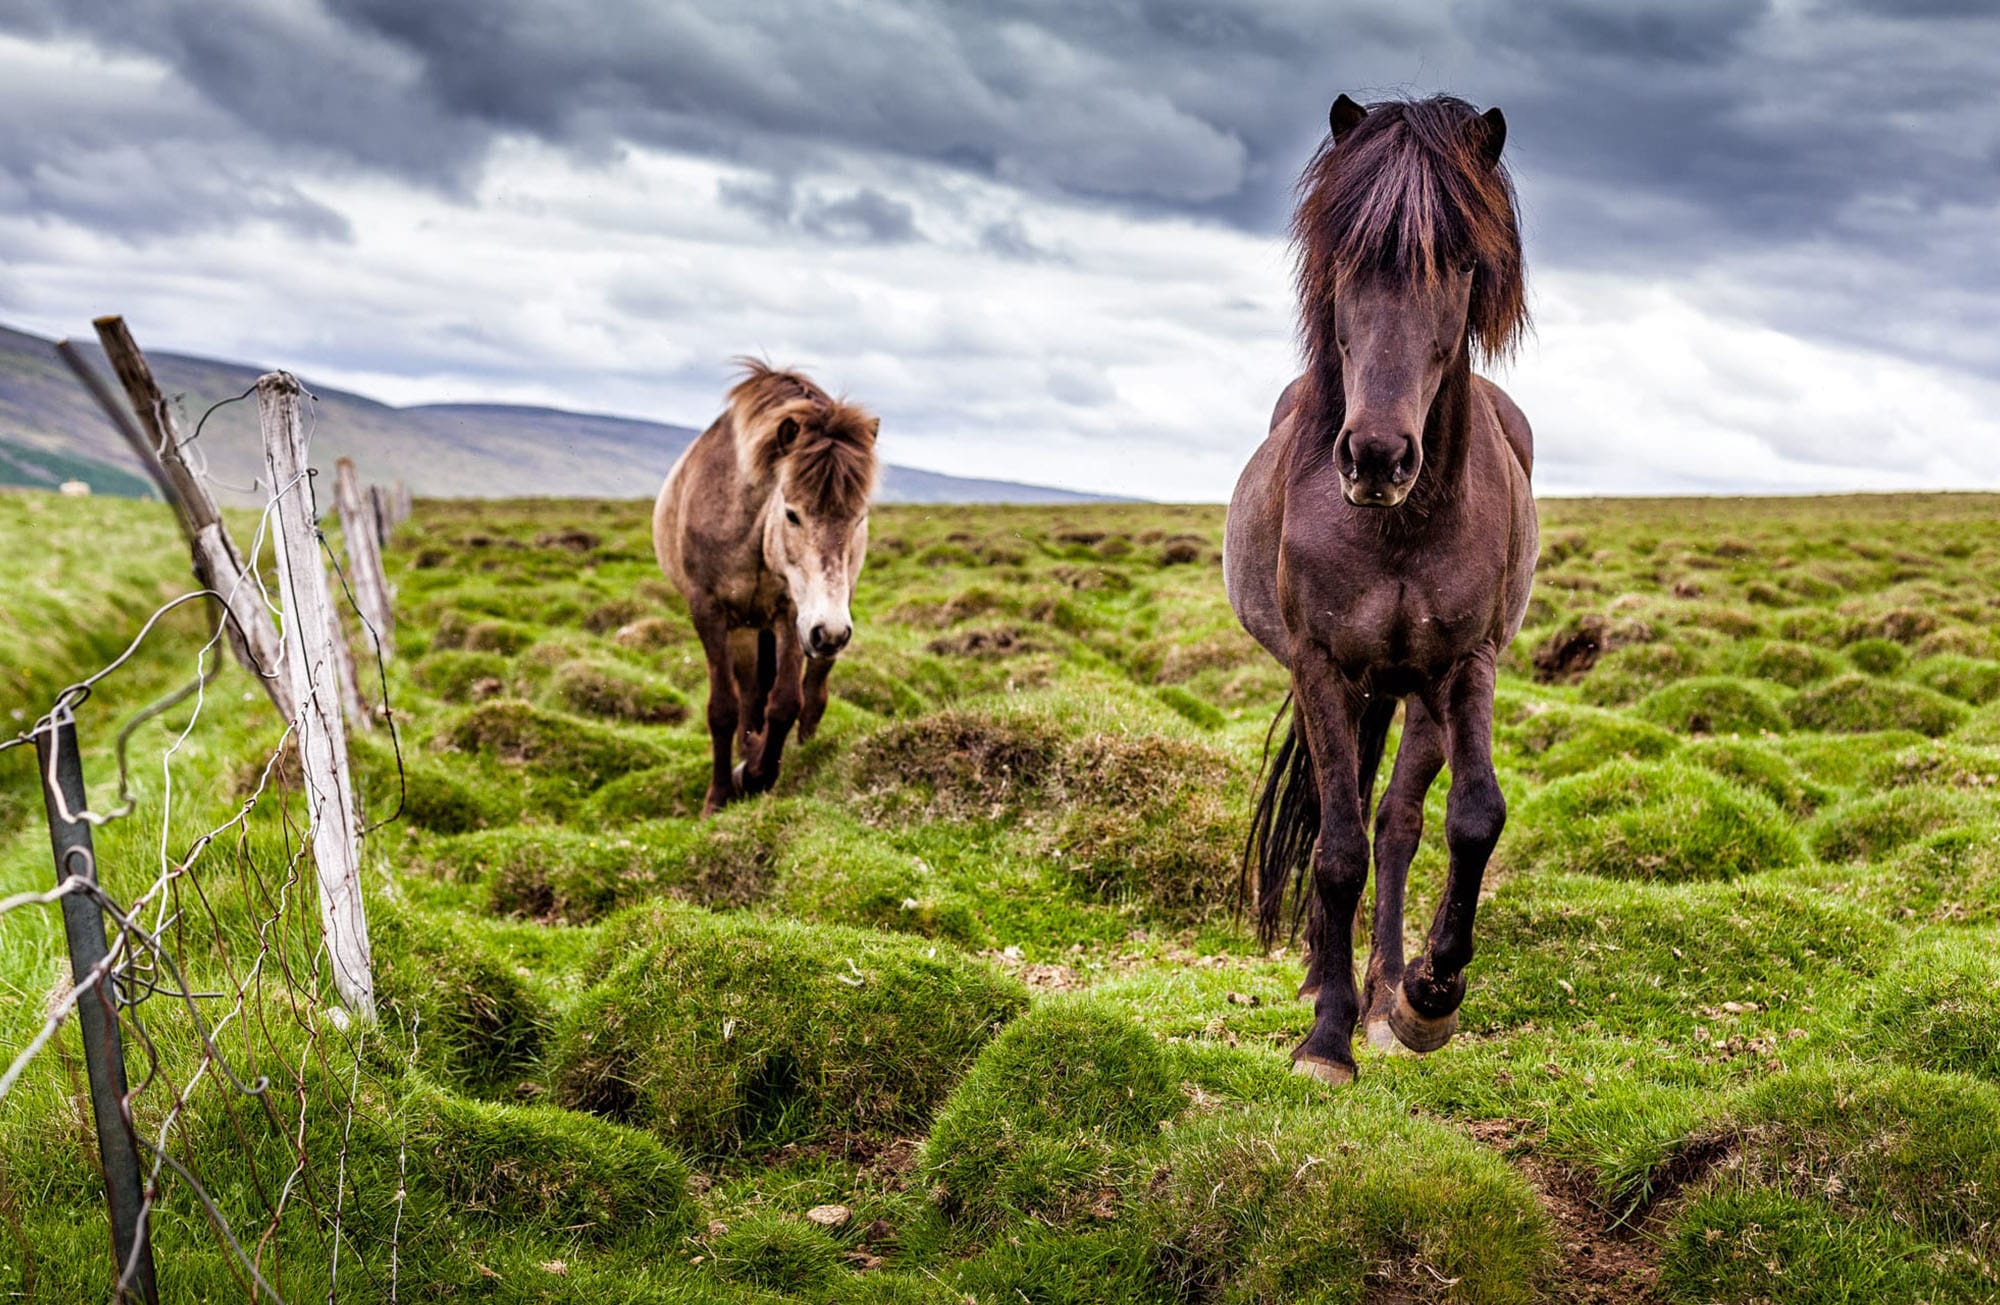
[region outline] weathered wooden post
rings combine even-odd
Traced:
[[[285,662],[278,636],[258,586],[232,542],[206,486],[184,457],[184,443],[170,408],[122,318],[109,316],[96,319],[94,324],[109,361],[124,388],[146,442],[153,448],[168,501],[174,507],[192,547],[195,576],[204,586],[219,593],[232,618],[226,623],[229,642],[239,661],[258,678],[283,716],[292,717],[297,703],[284,671]]]
[[[379,642],[381,655],[386,661],[393,653],[393,617],[382,560],[376,517],[359,483],[352,460],[343,457],[336,462],[335,501],[339,513],[348,563],[349,579],[361,616]]]
[[[359,874],[359,826],[349,770],[339,696],[333,608],[322,559],[308,467],[308,448],[300,411],[301,386],[292,374],[280,371],[261,376],[257,387],[266,465],[274,494],[275,542],[283,612],[283,647],[298,700],[294,721],[319,889],[324,938],[336,985],[346,1008],[360,1019],[372,1020],[375,1014],[371,959]]]

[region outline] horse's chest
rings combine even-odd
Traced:
[[[1313,586],[1314,632],[1327,647],[1335,662],[1358,672],[1383,668],[1439,669],[1466,655],[1484,639],[1491,623],[1490,603],[1479,602],[1477,592],[1406,578],[1383,577],[1347,586]]]
[[[759,564],[725,581],[718,588],[718,597],[722,605],[730,614],[733,623],[742,626],[767,626],[779,616],[788,599],[788,593],[781,577]]]

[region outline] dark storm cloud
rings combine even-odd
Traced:
[[[1991,213],[2000,163],[2000,19],[1975,0],[1838,0],[1779,5],[1763,0],[1464,0],[1428,6],[1317,0],[1004,0],[976,5],[715,0],[611,4],[564,0],[324,0],[318,6],[203,0],[0,0],[0,27],[150,56],[173,68],[189,95],[233,122],[237,140],[463,192],[497,137],[518,133],[598,156],[629,140],[726,159],[768,176],[726,197],[775,223],[830,239],[897,242],[921,236],[907,200],[877,188],[808,200],[794,183],[858,153],[970,171],[1012,186],[1150,213],[1182,212],[1265,232],[1280,230],[1296,171],[1324,130],[1325,104],[1341,89],[1363,96],[1444,88],[1504,109],[1539,261],[1641,274],[1723,268],[1768,287],[1767,315],[1837,333],[1857,317],[1858,298],[1901,288],[1882,305],[1891,342],[1921,335],[1919,312],[1974,326],[2000,281],[1995,258],[1953,215]],[[13,200],[118,222],[115,210],[28,186],[46,163],[12,133],[0,152]],[[278,186],[261,203],[277,220],[336,222]],[[1839,266],[1824,279],[1758,263],[1804,247]],[[91,130],[95,112],[83,104],[62,132]],[[989,227],[986,246],[1008,253],[1011,233]]]

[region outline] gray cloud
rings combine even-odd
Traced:
[[[628,143],[726,166],[713,194],[775,245],[842,246],[842,259],[924,241],[911,263],[956,253],[1011,261],[1021,279],[1066,273],[1076,234],[1046,215],[1075,209],[1140,222],[1163,215],[1264,236],[1281,232],[1297,171],[1323,133],[1326,103],[1342,89],[1366,98],[1443,88],[1506,110],[1534,268],[1669,285],[1722,320],[2000,378],[2000,263],[1992,238],[2000,206],[2000,10],[1978,0],[1449,0],[1396,6],[1376,0],[997,0],[972,6],[881,0],[865,3],[603,0],[0,0],[0,27],[34,48],[100,51],[110,69],[66,80],[56,63],[16,71],[0,43],[0,118],[35,126],[0,136],[0,213],[48,216],[142,242],[255,220],[319,242],[348,237],[339,183],[388,175],[470,207],[496,158],[524,138],[581,163],[613,163]],[[690,275],[610,303],[660,319],[734,294]],[[910,330],[911,348],[1002,349],[950,315]],[[1069,375],[1038,374],[1057,401],[1082,410],[1106,397],[1094,358]]]

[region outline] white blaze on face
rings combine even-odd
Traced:
[[[845,647],[854,631],[849,602],[865,548],[866,522],[814,520],[799,508],[779,502],[771,530],[776,539],[767,541],[767,553],[784,579],[797,616],[798,638],[807,656],[832,657]]]

